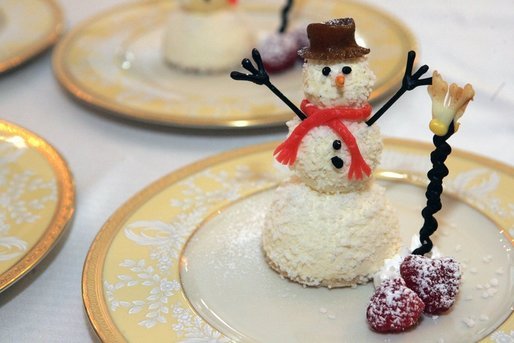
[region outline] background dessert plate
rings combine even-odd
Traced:
[[[433,240],[442,252],[455,257],[463,264],[464,276],[460,294],[452,311],[439,317],[425,316],[417,329],[398,335],[381,335],[368,330],[364,311],[373,290],[371,285],[340,289],[306,288],[281,278],[267,266],[260,248],[260,231],[273,188],[285,174],[272,164],[272,153],[276,142],[238,150],[213,157],[172,173],[148,186],[116,211],[99,232],[86,258],[83,275],[83,300],[92,326],[103,341],[193,341],[227,342],[231,340],[274,342],[344,341],[345,337],[354,341],[378,342],[440,341],[500,341],[509,336],[514,327],[514,318],[511,314],[514,296],[512,251],[514,175],[511,167],[461,151],[454,151],[447,164],[452,172],[447,179],[443,211],[438,216],[441,226]],[[403,239],[406,245],[423,224],[420,213],[425,201],[426,171],[431,167],[429,156],[432,145],[387,138],[379,178],[387,190],[388,197],[399,212]]]
[[[177,1],[158,0],[141,2],[120,6],[87,20],[69,33],[56,49],[53,60],[55,75],[67,91],[83,102],[114,114],[132,119],[165,125],[202,128],[254,127],[280,125],[291,116],[290,110],[263,87],[240,84],[230,79],[229,73],[215,74],[201,74],[189,73],[167,66],[162,56],[161,46],[162,36],[169,13],[177,9]],[[399,22],[387,14],[367,5],[352,2],[300,0],[292,13],[290,27],[342,16],[353,16],[358,24],[357,35],[360,43],[371,48],[370,59],[371,66],[377,75],[377,83],[370,101],[375,101],[397,87],[402,77],[407,51],[415,48],[415,42],[410,32]],[[254,1],[241,3],[249,25],[260,33],[278,28],[280,7]],[[295,69],[273,76],[273,83],[297,104],[302,100],[300,62]]]
[[[34,57],[55,43],[59,37],[63,29],[63,16],[59,7],[55,1],[51,0],[2,0],[0,3],[0,74],[16,67]]]
[[[4,290],[18,280],[40,262],[54,246],[67,227],[72,217],[74,210],[74,187],[71,175],[64,161],[55,149],[40,137],[27,130],[7,122],[0,120],[0,292]]]

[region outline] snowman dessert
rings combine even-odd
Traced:
[[[180,0],[179,8],[171,13],[164,35],[163,46],[164,60],[171,65],[188,71],[205,72],[227,71],[237,65],[241,58],[254,44],[254,38],[248,27],[241,18],[241,14],[236,9],[236,0]]]
[[[263,231],[262,246],[268,264],[286,278],[308,286],[345,287],[365,283],[382,267],[379,283],[367,306],[366,318],[371,329],[383,333],[399,333],[410,329],[418,324],[423,314],[437,315],[446,313],[454,304],[460,287],[461,271],[459,263],[451,257],[424,256],[432,252],[433,244],[430,237],[437,229],[438,223],[434,216],[441,208],[442,181],[449,171],[444,163],[452,150],[447,141],[459,127],[458,120],[474,96],[474,89],[468,84],[462,88],[454,84],[448,85],[436,70],[430,78],[420,78],[429,69],[425,64],[412,74],[415,51],[409,51],[402,86],[373,116],[367,101],[375,78],[365,59],[370,50],[359,46],[354,40],[355,25],[351,17],[308,25],[307,30],[310,46],[298,52],[305,60],[303,72],[305,98],[299,109],[271,83],[259,53],[255,48],[252,55],[257,67],[247,58],[241,63],[250,74],[231,72],[232,79],[249,81],[266,86],[290,107],[298,118],[288,122],[289,134],[286,140],[278,146],[274,153],[277,161],[290,167],[292,175],[278,186],[267,214]],[[382,149],[380,133],[373,125],[404,93],[426,84],[432,101],[432,120],[429,127],[434,132],[433,142],[435,147],[430,156],[432,168],[427,174],[429,181],[425,195],[427,199],[426,206],[421,212],[424,222],[419,232],[419,241],[410,254],[395,255],[400,247],[398,222],[382,188],[374,183],[372,173],[379,162]]]
[[[428,67],[424,66],[411,76],[414,53],[410,53],[402,89],[374,115],[368,101],[375,78],[368,65],[367,56],[370,50],[359,46],[355,41],[355,24],[352,18],[341,18],[322,23],[309,24],[307,30],[310,46],[299,51],[300,56],[304,58],[303,79],[305,97],[299,110],[269,80],[258,51],[254,49],[252,54],[258,68],[245,58],[241,65],[252,74],[232,73],[232,78],[266,85],[290,107],[299,118],[288,121],[289,137],[274,150],[277,161],[290,167],[292,175],[278,187],[266,218],[262,242],[263,250],[268,264],[284,277],[307,286],[344,287],[367,283],[383,264],[384,260],[393,257],[400,249],[399,224],[395,212],[386,199],[383,188],[375,183],[372,173],[379,163],[382,150],[382,142],[379,129],[372,125],[404,91],[428,84],[427,79],[419,79]]]
[[[396,254],[400,246],[398,218],[385,197],[383,188],[374,182],[372,173],[379,163],[382,150],[380,131],[377,126],[368,127],[364,121],[371,115],[371,107],[367,101],[372,89],[375,77],[368,65],[367,56],[370,50],[358,46],[354,39],[355,26],[352,20],[343,19],[321,24],[310,24],[307,30],[311,46],[301,50],[300,55],[304,58],[303,77],[305,98],[300,108],[308,117],[302,121],[296,119],[289,122],[290,136],[276,149],[275,154],[278,161],[291,167],[293,175],[279,186],[266,219],[263,235],[263,249],[269,265],[283,276],[308,286],[340,287],[366,283],[383,264],[383,260]]]

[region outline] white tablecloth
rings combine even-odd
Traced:
[[[109,216],[133,194],[161,176],[195,161],[220,152],[252,144],[284,138],[284,129],[231,132],[210,132],[164,129],[117,120],[76,103],[61,89],[53,77],[50,60],[51,54],[47,53],[28,65],[0,78],[0,117],[29,129],[44,137],[57,148],[68,162],[76,182],[76,214],[69,232],[47,258],[23,279],[0,295],[0,342],[86,342],[94,340],[84,313],[81,295],[81,275],[84,258],[95,235]],[[461,130],[451,140],[451,145],[513,165],[514,161],[514,40],[514,3],[510,0],[478,1],[452,0],[413,1],[409,0],[366,0],[395,15],[412,30],[420,45],[423,62],[440,71],[448,81],[473,84],[477,94],[461,121]],[[403,97],[380,123],[383,135],[427,141],[432,138],[426,129],[427,117],[416,115],[418,104],[429,104],[426,92],[423,88]],[[97,12],[127,1],[120,0],[61,0],[69,29]]]

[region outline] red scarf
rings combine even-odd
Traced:
[[[368,118],[372,110],[371,106],[367,103],[362,107],[358,108],[344,107],[319,108],[312,104],[305,98],[301,105],[301,109],[307,116],[293,131],[288,138],[275,149],[274,154],[277,161],[285,165],[294,165],[299,147],[299,146],[305,135],[312,129],[319,126],[326,125],[339,135],[344,142],[351,156],[351,163],[348,174],[349,179],[355,179],[359,180],[363,178],[363,173],[368,177],[371,173],[371,169],[364,160],[361,154],[355,138],[343,122],[341,120],[358,121],[363,121]]]

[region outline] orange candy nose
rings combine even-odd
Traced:
[[[345,77],[342,75],[337,75],[335,79],[336,86],[339,88],[343,87],[345,82]]]

